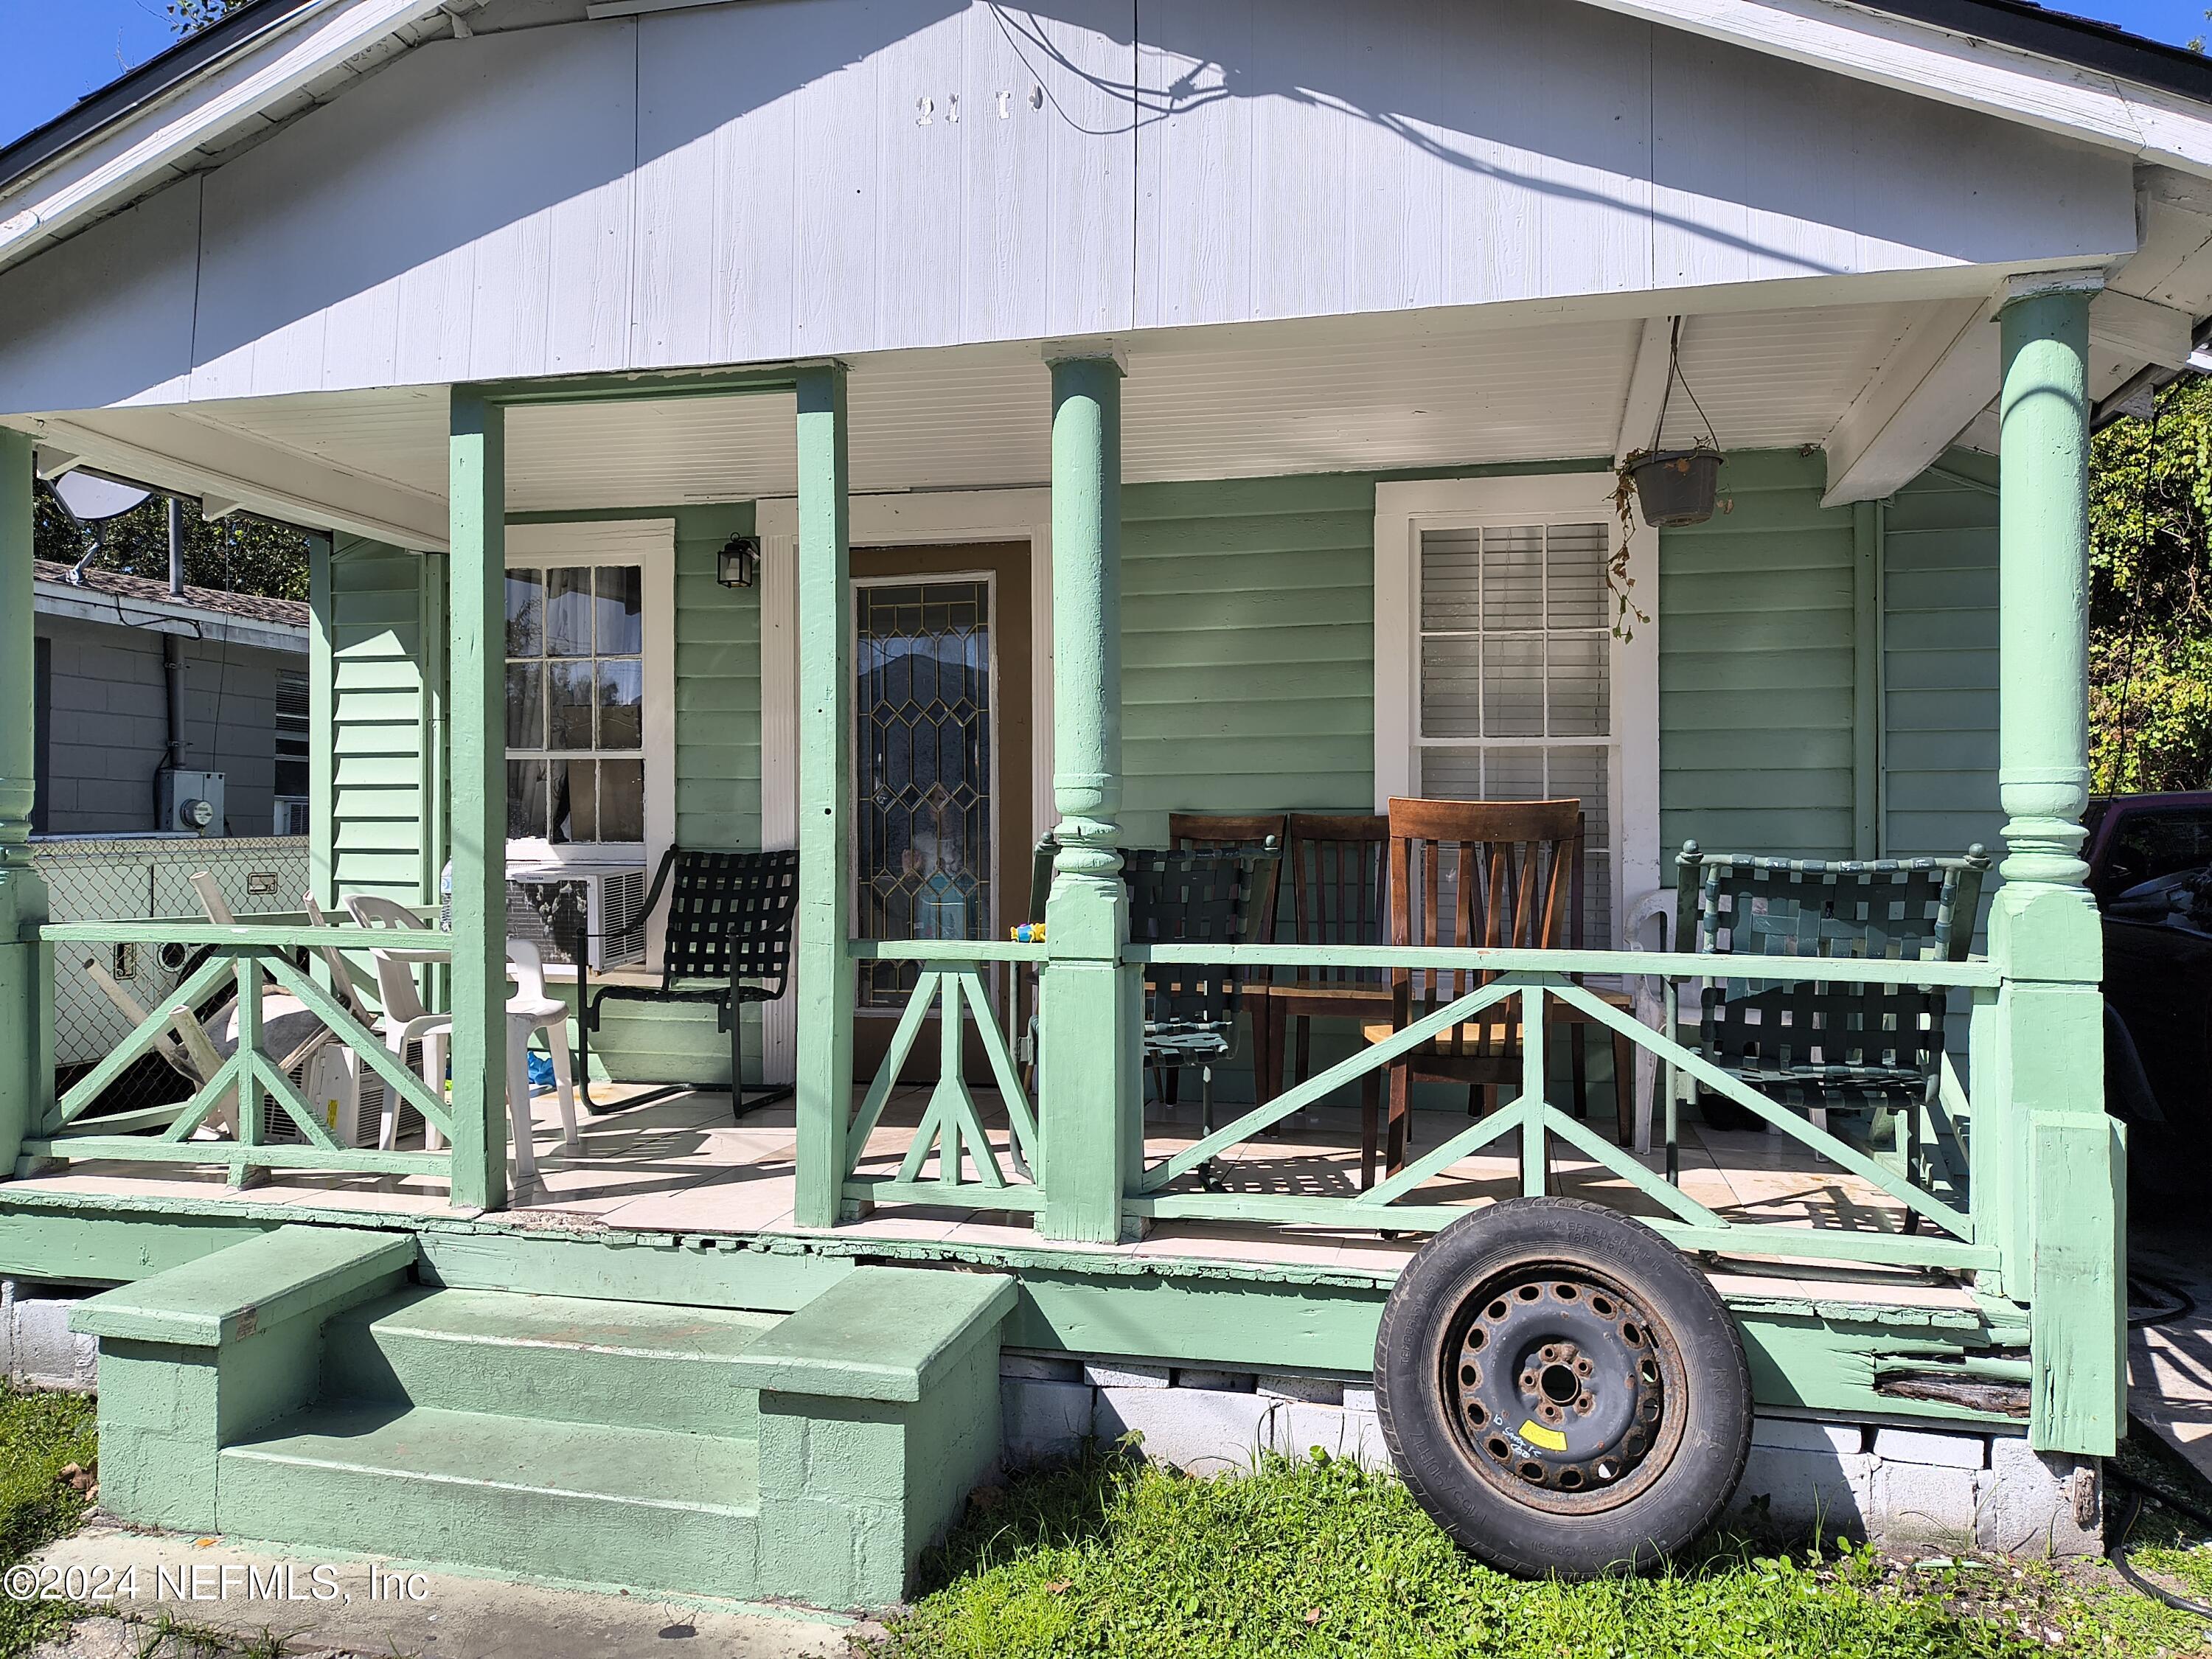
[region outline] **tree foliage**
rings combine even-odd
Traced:
[[[185,580],[194,586],[302,600],[308,597],[307,533],[301,530],[240,515],[211,522],[203,519],[198,503],[187,497],[184,502]],[[90,568],[166,581],[169,567],[165,498],[156,495],[129,512],[90,527],[100,550]],[[42,483],[36,496],[35,544],[38,558],[73,564],[88,550],[86,541],[52,491]]]
[[[173,26],[179,34],[188,34],[218,20],[243,3],[245,0],[170,0],[165,9]]]
[[[2091,474],[2091,706],[2093,787],[2101,793],[2212,788],[2212,380],[2187,374],[2160,392],[2153,419],[2123,418],[2099,433],[2093,441]]]

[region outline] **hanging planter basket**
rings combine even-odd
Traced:
[[[1644,523],[1653,528],[1674,528],[1704,523],[1712,517],[1716,509],[1719,469],[1726,458],[1716,449],[1701,445],[1692,449],[1650,453],[1632,460],[1627,469]]]

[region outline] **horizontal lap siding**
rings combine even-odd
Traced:
[[[1998,601],[1996,462],[1990,458],[1955,452],[1894,497],[1885,514],[1884,696],[1885,851],[1896,855],[1957,854],[1976,842],[2001,854],[1997,768]]]
[[[1703,525],[1661,535],[1661,836],[1663,854],[1695,837],[1705,848],[1786,856],[1850,858],[1853,849],[1853,516],[1850,509],[1821,509],[1821,459],[1770,451],[1736,455],[1723,468],[1722,489],[1734,507]],[[1648,571],[1652,532],[1638,531],[1631,561]]]
[[[1371,805],[1373,767],[1372,565],[1373,480],[1361,474],[1134,486],[1123,492],[1122,574],[1124,834],[1129,844],[1163,844],[1170,811],[1237,812],[1301,808],[1362,811]]]
[[[757,589],[726,589],[718,580],[717,554],[731,536],[752,532],[755,514],[750,503],[674,508],[675,830],[678,846],[700,849],[750,849],[760,844],[761,789],[760,619]],[[727,1084],[728,1044],[708,1004],[609,1003],[593,1041],[594,1066],[625,1081]],[[748,1079],[758,1079],[761,1055],[760,1018],[756,1008],[744,1013],[744,1050]],[[648,757],[647,765],[670,763],[671,757]]]
[[[314,648],[329,653],[331,716],[331,798],[311,809],[330,814],[333,885],[337,894],[376,893],[413,903],[421,897],[422,811],[422,583],[427,563],[421,556],[359,538],[339,537],[331,555],[326,635]]]
[[[717,580],[717,554],[731,536],[752,532],[754,511],[750,503],[675,510],[676,770],[675,804],[677,844],[692,848],[754,848],[760,843],[761,784],[760,617],[757,589],[726,589]]]

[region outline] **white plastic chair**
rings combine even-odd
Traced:
[[[324,958],[331,977],[332,993],[343,1006],[370,1030],[376,1029],[378,1023],[376,1013],[367,1003],[343,951],[335,944],[324,944],[316,947]],[[333,925],[313,894],[302,895],[303,908],[313,926],[319,927]]]
[[[206,1087],[236,1049],[238,1042],[234,1006],[222,1036],[211,1037],[188,1005],[180,1003],[167,1011],[168,1028],[176,1034],[174,1042],[166,1034],[157,1036],[150,1051],[196,1087]],[[278,1067],[296,1079],[332,1035],[319,1018],[298,1005],[269,1012],[266,1005],[290,999],[264,998],[264,1041],[283,1055]],[[84,961],[85,972],[134,1028],[145,1021],[149,1012],[94,959]],[[234,1139],[238,1129],[236,1091],[228,1091],[209,1119]]]
[[[210,872],[203,870],[187,877],[211,924],[228,927],[241,925]],[[264,1028],[278,1020],[307,1013],[305,1005],[286,993],[265,988],[260,1002]],[[222,1023],[224,1038],[222,1050],[226,1055],[235,1047],[236,1009],[234,999],[214,1017]],[[336,1035],[325,1029],[324,1042],[332,1040]],[[321,919],[309,900],[310,912],[319,922]],[[346,1005],[358,1011],[358,1005],[349,1000]]]
[[[541,957],[527,941],[508,941],[508,973],[519,989],[507,1003],[507,1095],[517,1177],[530,1180],[537,1176],[527,1069],[528,1041],[533,1031],[544,1030],[555,1073],[565,1151],[580,1148],[567,1033],[568,1006],[545,993]],[[422,1006],[412,972],[417,963],[451,961],[451,945],[373,949],[383,1011],[381,1026],[387,1047],[402,1057],[409,1042],[422,1043],[423,1079],[434,1093],[441,1093],[453,1020],[450,1013],[431,1013]],[[343,901],[355,922],[364,927],[434,933],[430,925],[402,904],[378,896],[355,895]],[[397,1100],[387,1091],[379,1145],[388,1149],[397,1139]],[[426,1125],[426,1144],[434,1150],[440,1139],[434,1127]]]

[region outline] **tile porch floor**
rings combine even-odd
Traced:
[[[623,1111],[621,1086],[594,1086],[606,1115],[581,1114],[581,1149],[564,1153],[550,1093],[535,1101],[539,1179],[517,1188],[501,1220],[520,1229],[718,1233],[801,1232],[793,1220],[796,1130],[788,1101],[732,1122],[726,1093],[687,1093]],[[1717,1132],[1684,1123],[1683,1189],[1729,1220],[1896,1231],[1902,1212],[1893,1200],[1778,1133]],[[443,1185],[428,1178],[274,1172],[264,1184],[234,1192],[218,1170],[88,1161],[11,1183],[14,1191],[202,1198],[212,1201],[427,1216],[453,1213]],[[1387,1276],[1420,1242],[1321,1228],[1180,1220],[1157,1223],[1141,1243],[1119,1248],[1140,1257],[1262,1262]],[[1218,1161],[1227,1189],[1347,1197],[1358,1189],[1358,1117],[1352,1109],[1322,1108],[1289,1121],[1277,1136],[1237,1146]],[[1729,1261],[1715,1270],[1730,1292],[1959,1306],[1967,1293],[1951,1278],[1917,1270]],[[1042,1244],[1024,1217],[1003,1211],[886,1206],[840,1233],[983,1248]],[[1508,1195],[1518,1189],[1517,1137],[1509,1137],[1435,1176],[1419,1195],[1432,1204]],[[1554,1167],[1561,1190],[1637,1214],[1656,1212],[1649,1199],[1555,1140]],[[860,1165],[862,1174],[895,1173],[933,1085],[922,1083],[896,1092]],[[1164,1108],[1148,1106],[1147,1156],[1163,1158],[1197,1138],[1195,1107]],[[1466,1125],[1456,1114],[1418,1114],[1415,1153]],[[976,1091],[987,1122],[997,1116],[995,1096]],[[1003,1166],[1006,1139],[1002,1127],[992,1136]]]

